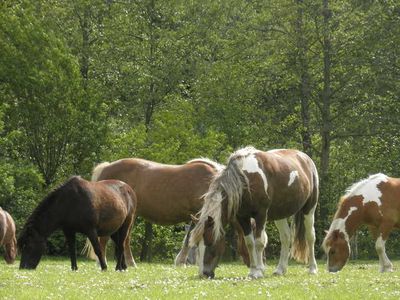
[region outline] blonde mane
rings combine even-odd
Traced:
[[[213,220],[213,233],[214,241],[219,240],[224,233],[222,218],[223,200],[227,201],[226,211],[227,221],[229,221],[235,217],[240,206],[244,188],[248,189],[248,179],[241,168],[243,164],[242,160],[246,157],[259,151],[252,147],[247,147],[238,150],[231,155],[228,160],[227,165],[222,171],[216,174],[211,183],[208,191],[204,196],[204,204],[199,213],[200,215],[198,222],[191,233],[190,244],[193,245],[197,244],[201,239],[204,232],[205,224],[210,216]]]

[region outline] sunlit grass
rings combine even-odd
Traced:
[[[127,272],[116,272],[112,269],[116,266],[113,261],[109,263],[109,271],[101,272],[94,262],[84,260],[78,262],[79,271],[71,272],[69,260],[65,259],[52,259],[46,258],[41,261],[36,271],[18,270],[18,260],[15,265],[10,266],[0,261],[0,299],[229,299],[233,298],[240,299],[360,299],[400,299],[400,261],[394,261],[395,272],[382,274],[378,272],[378,262],[374,261],[349,263],[339,274],[330,274],[326,272],[323,262],[319,262],[319,275],[308,275],[307,270],[303,265],[293,264],[289,266],[288,274],[281,277],[272,276],[273,267],[271,262],[266,271],[266,277],[259,280],[250,280],[247,276],[248,270],[244,265],[236,263],[223,263],[216,271],[216,276],[215,280],[199,279],[197,275],[197,267],[177,268],[170,263],[161,264],[157,263],[151,264],[139,263],[137,269],[130,268]]]

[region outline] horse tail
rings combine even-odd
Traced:
[[[92,172],[91,182],[92,181],[98,181],[99,178],[104,168],[111,164],[108,162],[104,162],[95,166],[95,167]]]
[[[309,252],[310,246],[308,240],[306,236],[306,231],[305,218],[304,207],[294,215],[294,219],[292,223],[292,238],[293,236],[291,256],[296,260],[300,262],[308,263],[309,257]],[[318,202],[319,194],[319,179],[318,172],[314,163],[310,158],[312,174],[312,191],[310,196],[308,200],[308,205],[305,205],[309,208],[308,214],[314,214]],[[314,231],[314,228],[311,229]],[[310,225],[313,226],[314,224]]]
[[[91,259],[96,261],[97,257],[94,251],[94,249],[89,239],[87,237],[85,244],[85,245],[81,252],[82,255],[87,255],[85,256]]]
[[[293,238],[291,255],[296,261],[306,263],[308,262],[309,253],[309,249],[305,234],[304,213],[302,209],[294,215],[294,219],[292,223],[292,234]]]

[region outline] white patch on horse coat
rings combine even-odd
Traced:
[[[299,175],[297,170],[293,171],[290,174],[289,179],[288,186],[291,186],[295,180]]]
[[[345,225],[347,220],[352,213],[354,211],[358,209],[357,207],[350,207],[350,208],[346,217],[344,218],[338,218],[334,220],[333,221],[330,227],[329,231],[330,233],[336,230],[338,230],[343,233],[347,242],[349,241],[349,237],[347,231],[346,233],[346,229]]]
[[[348,191],[345,196],[347,198],[353,196],[357,196],[361,195],[363,198],[363,204],[371,202],[375,202],[379,207],[382,204],[380,198],[382,194],[378,187],[380,183],[388,181],[388,177],[381,173],[372,175],[368,178],[361,181],[353,185]]]
[[[254,153],[244,158],[243,159],[243,163],[242,170],[247,172],[250,173],[258,173],[261,177],[263,181],[264,185],[265,193],[268,194],[267,192],[268,190],[268,184],[266,176],[262,169],[259,167],[257,158],[256,158]]]

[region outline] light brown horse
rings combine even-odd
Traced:
[[[375,247],[379,257],[380,272],[391,272],[393,267],[386,254],[385,245],[391,231],[395,228],[400,228],[400,179],[389,177],[383,174],[376,174],[353,185],[341,199],[330,227],[323,242],[323,247],[327,255],[327,267],[330,272],[336,272],[342,269],[346,263],[350,255],[350,249],[349,240],[355,233],[358,228],[363,224],[367,224],[372,235],[375,240]]]
[[[318,176],[316,168],[312,160],[305,154],[296,150],[275,150],[263,152],[252,147],[247,147],[237,151],[230,156],[226,168],[215,177],[205,197],[205,202],[200,214],[200,218],[193,231],[190,240],[190,245],[199,245],[199,275],[214,278],[214,271],[223,252],[223,244],[224,228],[228,222],[237,219],[244,232],[246,245],[250,256],[250,277],[255,278],[263,277],[264,267],[262,255],[267,242],[267,237],[264,230],[267,219],[274,220],[280,229],[282,244],[280,261],[276,272],[280,274],[285,272],[289,255],[290,231],[286,218],[294,215],[294,239],[292,251],[292,256],[296,259],[304,262],[309,261],[309,271],[312,275],[317,272],[317,267],[314,254],[315,233],[314,228],[314,214],[318,199]],[[251,218],[254,218],[256,227],[254,235],[251,226]]]
[[[4,246],[5,253],[4,254],[4,258],[7,263],[10,264],[14,263],[16,256],[17,252],[16,229],[14,221],[10,214],[4,210],[0,206],[0,246]]]
[[[165,225],[172,225],[190,221],[190,215],[199,211],[203,203],[203,196],[207,191],[210,183],[214,175],[218,173],[223,167],[217,163],[207,159],[195,159],[190,161],[183,165],[169,165],[136,158],[120,159],[112,163],[104,162],[95,167],[93,171],[92,180],[117,179],[124,181],[134,189],[137,196],[137,216],[141,216],[146,220],[156,224]],[[189,232],[186,238],[182,249],[174,261],[177,265],[185,263],[189,251],[188,242]],[[132,257],[128,239],[125,245],[125,255],[129,264],[129,257]],[[100,243],[104,254],[107,238],[101,238]]]

